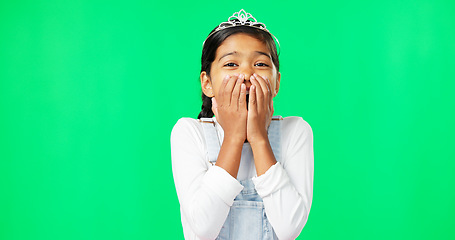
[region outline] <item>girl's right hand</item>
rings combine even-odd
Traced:
[[[231,139],[231,140],[244,142],[247,137],[247,120],[248,112],[246,106],[246,86],[243,82],[245,77],[243,74],[231,76],[227,75],[222,82],[218,92],[218,96],[212,97],[212,110],[214,113],[218,122],[224,130],[224,139]]]

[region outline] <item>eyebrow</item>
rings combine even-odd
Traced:
[[[232,51],[234,52],[230,52],[225,54],[219,58],[219,60],[220,62],[222,58],[232,55],[238,55],[240,54],[236,51]],[[256,55],[264,55],[271,59],[270,54],[263,52],[259,51],[255,51]]]
[[[260,55],[264,55],[268,57],[268,58],[272,58],[270,56],[270,54],[263,52],[259,51],[255,51],[256,53]]]
[[[219,61],[221,61],[221,59],[230,55],[236,55],[239,53],[235,51],[231,52],[225,54],[219,58]]]

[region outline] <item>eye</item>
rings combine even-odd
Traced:
[[[264,67],[269,67],[269,65],[265,63],[256,63],[255,66]]]
[[[228,67],[232,67],[239,66],[237,64],[230,62],[231,63],[227,63],[223,66]]]

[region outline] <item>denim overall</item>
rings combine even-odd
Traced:
[[[223,226],[217,238],[215,239],[226,240],[230,239],[233,240],[278,239],[272,227],[267,218],[262,199],[257,193],[252,179],[247,179],[238,181],[244,188],[236,197]],[[200,118],[202,124],[205,136],[209,161],[214,165],[216,162],[220,148],[220,143],[213,118]],[[281,125],[283,118],[280,116],[273,116],[271,123],[268,129],[268,136],[276,161],[280,161],[281,153]],[[254,161],[251,147],[248,142],[243,144],[241,161]]]

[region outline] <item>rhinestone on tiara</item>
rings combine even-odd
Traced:
[[[266,28],[265,24],[258,22],[250,13],[244,12],[246,11],[242,8],[239,12],[235,12],[232,16],[229,17],[227,22],[225,22],[221,23],[215,31],[218,31],[225,28],[237,26],[249,26],[259,28],[268,32]]]
[[[220,23],[218,27],[211,33],[209,34],[203,44],[204,45],[206,40],[215,33],[221,30],[232,27],[241,26],[247,26],[257,28],[267,32],[268,33],[274,38],[278,45],[278,48],[280,45],[278,39],[271,33],[269,32],[264,23],[259,22],[253,17],[251,13],[247,13],[243,8],[239,12],[235,12],[233,15],[228,18],[228,21]]]

